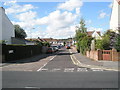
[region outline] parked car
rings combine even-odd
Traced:
[[[53,45],[55,46],[50,46],[56,51],[58,51],[59,50],[57,45]]]
[[[49,47],[47,51],[47,53],[53,53],[55,51],[54,48],[50,47]]]
[[[66,49],[70,49],[70,45],[68,45],[67,44]]]

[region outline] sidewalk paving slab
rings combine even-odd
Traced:
[[[85,56],[80,53],[77,53],[77,49],[76,51],[75,47],[73,47],[70,49],[73,54],[78,61],[82,64],[89,65],[93,66],[94,69],[94,66],[97,67],[109,69],[113,69],[118,71],[120,66],[118,63],[120,62],[116,61],[107,61],[99,60],[101,61],[96,61]]]

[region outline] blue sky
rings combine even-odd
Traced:
[[[73,37],[75,34],[75,26],[79,26],[79,22],[81,17],[85,19],[86,23],[86,27],[88,28],[88,31],[92,31],[94,30],[104,32],[108,29],[109,29],[109,24],[111,12],[111,2],[83,2],[79,0],[69,0],[65,2],[19,2],[13,1],[1,4],[5,8],[6,12],[7,15],[14,25],[15,24],[19,24],[26,32],[28,36],[28,38],[38,38],[36,37],[45,38],[50,38],[48,37],[57,38],[66,38]]]

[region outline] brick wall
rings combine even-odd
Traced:
[[[103,57],[103,52],[102,54],[103,50],[97,50],[95,51],[88,51],[86,52],[86,56],[94,60],[105,60]],[[111,61],[120,61],[120,52],[118,52],[114,49],[113,49],[111,50],[110,50],[112,54],[110,54],[112,58],[111,57]],[[106,51],[108,51],[107,49]],[[104,51],[105,51],[105,50],[104,49]]]
[[[112,61],[120,61],[120,52],[117,52],[114,48],[112,51]]]

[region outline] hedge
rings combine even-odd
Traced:
[[[42,53],[42,46],[36,45],[4,45],[3,43],[2,48],[2,57],[3,55],[5,60],[3,61],[6,61],[17,60],[26,58],[34,56]]]

